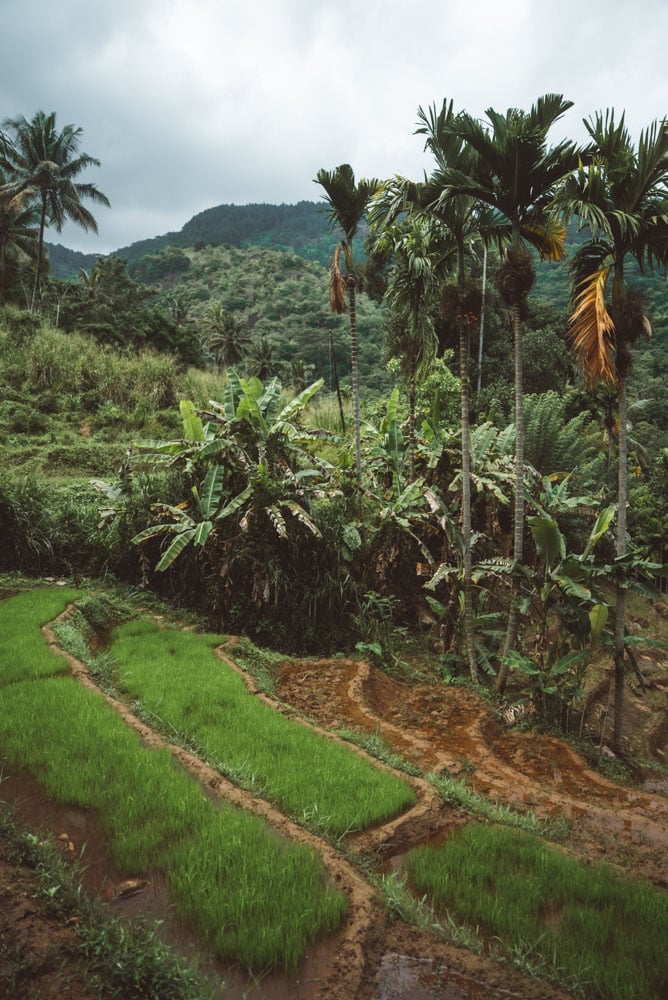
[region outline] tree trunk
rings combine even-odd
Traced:
[[[30,308],[30,312],[34,311],[39,282],[41,261],[42,257],[45,225],[46,221],[46,195],[42,194],[42,201],[38,244],[35,271],[35,275]]]
[[[416,398],[416,373],[414,368],[409,379],[409,473],[408,478],[409,482],[413,482],[414,478],[415,464],[415,420]]]
[[[471,502],[470,479],[470,445],[469,404],[468,333],[460,316],[459,323],[460,384],[462,451],[462,520],[464,583],[464,609],[465,641],[470,675],[474,683],[478,683],[473,605],[472,563],[471,546]]]
[[[353,414],[355,449],[356,472],[358,499],[358,515],[361,523],[363,519],[362,477],[361,446],[361,431],[358,364],[358,350],[356,317],[355,278],[349,274],[347,281],[350,316],[351,362],[351,372],[353,403]]]
[[[626,554],[627,520],[626,516],[627,496],[627,458],[628,450],[626,376],[618,375],[618,410],[619,432],[618,481],[618,498],[616,552],[618,559]],[[616,748],[621,750],[623,727],[623,712],[625,669],[625,589],[621,580],[616,583],[616,603],[614,673],[613,732],[613,741]]]
[[[342,399],[338,375],[338,371],[337,360],[333,336],[333,332],[330,328],[330,348],[333,370],[333,375],[339,410],[341,430],[342,435],[345,434],[345,419]]]
[[[523,411],[522,340],[522,325],[520,307],[517,303],[513,308],[515,379],[515,492],[513,555],[513,562],[520,563],[523,558],[524,515],[524,434]],[[506,657],[515,647],[519,621],[518,599],[519,595],[519,582],[516,574],[513,579],[511,602],[504,651]],[[497,691],[503,692],[509,672],[508,664],[502,664],[497,679]]]
[[[486,301],[487,259],[487,246],[484,247],[481,299],[480,328],[479,333],[478,358],[477,389],[476,395],[479,397],[481,391],[482,381],[482,368],[484,344],[485,312]]]

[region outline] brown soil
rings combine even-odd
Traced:
[[[472,691],[430,683],[409,683],[394,679],[358,660],[287,661],[279,668],[277,698],[272,704],[327,732],[345,727],[380,735],[391,748],[425,771],[464,776],[473,788],[498,801],[524,809],[531,807],[539,816],[564,817],[574,826],[568,848],[587,858],[601,858],[657,885],[667,886],[668,799],[652,791],[617,786],[589,768],[581,756],[559,739],[516,731],[500,724],[484,701]],[[370,866],[400,867],[402,855],[414,844],[444,836],[468,817],[443,803],[427,782],[411,778],[419,799],[415,807],[391,822],[348,838],[344,853],[290,821],[268,803],[241,790],[182,748],[171,746],[172,751],[212,794],[263,815],[279,834],[312,845],[319,852],[331,879],[348,896],[349,916],[341,931],[308,954],[298,977],[265,977],[256,985],[236,970],[207,967],[229,985],[226,996],[278,1000],[445,1000],[512,997],[542,1000],[566,995],[547,984],[523,976],[485,956],[477,956],[391,918],[354,858]],[[122,878],[107,861],[102,836],[88,816],[48,814],[43,801],[30,805],[37,788],[22,783],[2,798],[15,800],[19,817],[33,823],[36,815],[77,852],[84,841],[91,869],[88,888],[102,893],[120,913],[124,907],[164,917],[170,913],[165,887],[155,878],[126,895]],[[39,957],[52,936],[54,948],[69,932],[56,924],[45,931],[45,916],[25,901],[27,874],[0,867],[0,938],[11,935],[39,977]],[[164,745],[164,739],[139,721],[123,703],[104,696],[149,745]],[[80,1000],[89,995],[75,965],[66,993],[49,993],[36,977],[36,992],[21,996],[65,996]],[[646,734],[646,744],[660,756],[665,752],[666,731],[653,715]],[[192,952],[196,945],[172,919],[167,921],[167,933],[177,945]],[[94,680],[81,664],[69,657],[73,673],[84,685],[95,688]],[[221,659],[235,668],[233,643],[218,650]],[[251,680],[244,675],[250,690],[263,699]],[[592,706],[607,695],[603,684]],[[53,633],[46,629],[47,640],[57,649]]]

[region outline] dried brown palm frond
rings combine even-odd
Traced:
[[[614,361],[615,339],[615,325],[606,305],[604,295],[610,267],[602,267],[581,281],[575,303],[575,310],[570,318],[571,329],[570,334],[575,352],[582,365],[586,381],[591,386],[600,379],[611,385],[617,381]]]
[[[330,286],[330,304],[332,311],[341,314],[346,311],[346,282],[340,268],[340,258],[343,244],[339,243],[336,248],[329,268]]]

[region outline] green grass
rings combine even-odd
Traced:
[[[117,664],[118,685],[185,742],[189,742],[224,773],[260,794],[299,820],[330,835],[339,836],[392,817],[415,802],[415,793],[405,781],[372,765],[348,749],[287,718],[249,693],[241,677],[216,657],[212,649],[222,641],[218,636],[157,628],[152,622],[134,621],[113,630],[111,651]]]
[[[436,911],[479,931],[490,941],[497,938],[508,957],[522,956],[524,964],[545,972],[583,995],[621,1000],[656,1000],[668,986],[668,896],[652,887],[620,878],[603,865],[587,866],[549,847],[537,837],[507,829],[470,824],[439,847],[418,847],[408,855],[408,873],[417,893],[426,893]]]
[[[17,620],[25,631],[25,641],[15,649],[13,657],[0,659],[0,678],[8,665],[14,682],[5,685],[0,700],[0,747],[6,764],[33,773],[48,796],[64,803],[96,811],[107,835],[113,859],[122,872],[137,875],[156,868],[166,873],[177,909],[183,920],[197,927],[223,960],[256,969],[275,966],[294,969],[308,944],[322,931],[331,931],[340,923],[346,908],[345,897],[327,885],[320,860],[314,851],[280,839],[262,820],[242,810],[213,804],[194,780],[173,759],[168,750],[148,750],[99,695],[83,688],[70,677],[49,676],[45,668],[34,681],[33,656],[41,640],[38,625],[64,608],[64,593],[44,590],[0,602],[0,636],[16,630]],[[59,665],[64,661],[48,653]],[[33,615],[27,613],[32,598]]]
[[[446,775],[432,774],[426,775],[427,779],[447,803],[457,806],[476,816],[482,817],[492,822],[538,834],[554,841],[564,840],[570,832],[570,827],[567,821],[561,817],[540,820],[532,811],[522,812],[504,804],[492,801],[468,786],[460,779]]]
[[[67,604],[75,600],[82,593],[69,587],[56,588],[46,588],[18,594],[4,605],[0,603],[0,613],[2,624],[0,631],[0,687],[18,681],[67,673],[70,667],[64,657],[54,655],[49,649],[39,629],[63,611]]]

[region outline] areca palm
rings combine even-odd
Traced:
[[[400,225],[395,225],[386,230],[377,243],[378,248],[392,252],[393,263],[385,297],[392,311],[394,325],[391,329],[391,351],[399,355],[409,386],[409,480],[414,479],[415,463],[415,416],[416,384],[419,376],[427,371],[430,362],[436,353],[437,341],[432,318],[441,284],[439,271],[442,255],[438,243],[438,237],[427,217],[410,216]]]
[[[323,188],[328,206],[327,210],[332,227],[338,226],[342,232],[342,237],[334,253],[330,267],[330,302],[332,310],[340,314],[346,310],[346,293],[348,298],[351,350],[351,370],[356,469],[359,515],[361,521],[363,512],[362,493],[361,431],[359,391],[358,350],[356,315],[356,291],[358,283],[353,254],[353,241],[370,200],[380,185],[376,179],[361,179],[356,183],[352,167],[348,164],[342,164],[331,171],[320,169],[315,179]],[[341,269],[341,256],[343,256],[345,271]]]
[[[414,183],[400,177],[387,184],[375,200],[372,216],[376,224],[394,219],[401,213],[409,212],[428,222],[432,251],[436,242],[439,248],[438,267],[430,272],[431,279],[438,278],[442,294],[442,304],[448,319],[458,331],[459,345],[462,446],[462,530],[464,582],[464,615],[468,662],[472,680],[477,681],[474,624],[471,540],[470,432],[469,413],[469,321],[480,304],[477,289],[471,287],[466,278],[466,250],[473,238],[485,225],[475,198],[467,195],[454,196],[449,188],[448,171],[454,170],[464,174],[473,173],[476,153],[451,129],[456,117],[453,111],[453,102],[444,100],[440,112],[433,106],[428,111],[418,108],[419,127],[416,133],[426,135],[425,148],[433,154],[436,161],[436,170],[422,183]],[[443,286],[448,274],[455,274],[455,283]],[[416,263],[423,269],[424,265],[418,256]]]
[[[19,267],[29,264],[36,254],[37,241],[36,215],[30,189],[16,193],[10,186],[3,184],[3,177],[0,172],[0,304],[4,303],[9,272],[16,271]]]
[[[547,146],[549,128],[573,105],[561,95],[549,94],[538,99],[528,112],[510,108],[503,115],[491,108],[486,111],[487,123],[481,123],[467,114],[461,114],[447,124],[447,130],[462,140],[476,152],[473,171],[444,168],[442,179],[447,196],[468,196],[491,209],[498,242],[505,247],[504,263],[499,271],[499,289],[504,300],[512,308],[515,370],[515,416],[516,438],[513,558],[518,563],[523,558],[524,500],[522,327],[527,298],[536,277],[528,247],[536,248],[543,259],[560,260],[564,255],[565,230],[555,212],[553,199],[557,184],[578,164],[578,150],[572,142],[565,140],[553,147]],[[511,604],[506,639],[506,653],[514,648],[520,611],[515,598]],[[497,684],[503,690],[508,670],[505,665],[500,671]]]
[[[85,153],[79,153],[82,130],[70,124],[57,131],[55,111],[49,114],[39,110],[29,122],[24,116],[6,119],[2,127],[8,131],[3,135],[0,153],[0,167],[6,171],[16,192],[31,189],[37,197],[40,210],[38,243],[31,310],[34,306],[39,280],[45,227],[52,224],[59,233],[67,220],[73,221],[87,231],[97,232],[97,223],[90,211],[83,204],[81,199],[88,199],[98,204],[109,206],[108,198],[93,184],[76,182],[75,178],[88,166],[99,166],[99,161]]]
[[[642,132],[636,149],[622,117],[616,124],[614,109],[584,122],[593,143],[593,162],[581,168],[564,183],[560,197],[565,208],[579,217],[581,225],[589,227],[592,238],[579,249],[572,264],[575,307],[571,320],[572,341],[590,386],[599,381],[617,385],[619,440],[618,459],[618,500],[616,546],[618,560],[626,556],[627,457],[628,453],[626,384],[631,362],[631,350],[638,337],[651,331],[640,300],[626,282],[625,263],[632,258],[641,267],[668,263],[668,121],[655,122]],[[625,649],[625,590],[619,581],[616,594],[614,736],[617,745],[621,743]],[[612,293],[606,302],[607,289]]]

